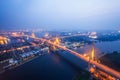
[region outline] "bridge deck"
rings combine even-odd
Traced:
[[[104,71],[112,76],[114,76],[116,78],[120,79],[120,72],[114,70],[102,64],[95,62],[97,61],[89,60],[89,58],[85,57],[79,53],[69,49],[60,45],[55,44],[50,41],[49,41],[45,39],[38,38],[36,39],[40,39],[40,40],[48,43],[55,46],[67,51],[68,51],[78,57],[82,59],[87,62],[89,62],[94,65],[98,68]]]

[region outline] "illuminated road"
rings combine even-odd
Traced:
[[[45,39],[37,38],[35,39],[40,39],[41,41],[46,42],[57,47],[70,52],[71,53],[80,58],[87,62],[89,62],[94,65],[98,68],[113,76],[119,79],[120,79],[120,72],[118,72],[102,64],[95,62],[97,61],[89,60],[89,58],[85,57],[79,53],[69,49],[60,45],[56,44],[55,44],[52,42]]]

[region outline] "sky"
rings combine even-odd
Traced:
[[[51,29],[52,30],[57,29],[59,30],[66,29],[70,30],[68,29],[75,30],[73,29],[88,30],[111,30],[116,29],[114,30],[120,29],[120,0],[0,0],[0,30],[20,29]]]

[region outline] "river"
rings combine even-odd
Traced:
[[[70,66],[72,65],[62,57],[58,55],[54,54],[45,54],[47,55],[39,56],[39,57],[34,59],[34,60],[28,62],[16,68],[6,72],[1,75],[0,76],[0,80],[73,80],[74,77],[79,74],[79,72],[74,66]]]
[[[107,52],[109,53],[110,51],[110,53],[114,51],[120,51],[120,41],[109,41],[107,42],[99,42],[95,44],[95,48],[96,46],[100,51],[108,53]]]

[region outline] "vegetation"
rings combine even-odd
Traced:
[[[70,37],[67,37],[62,40],[64,41],[67,42],[65,41],[74,42],[81,42],[90,43],[88,44],[92,43],[88,37],[86,36],[74,36]]]
[[[102,35],[98,36],[97,40],[102,41],[113,41],[120,40],[120,34],[116,34],[112,35]]]
[[[114,52],[110,54],[111,53],[104,55],[104,56],[100,58],[100,62],[103,64],[108,66],[118,71],[120,71],[120,53],[119,53],[115,51]]]

